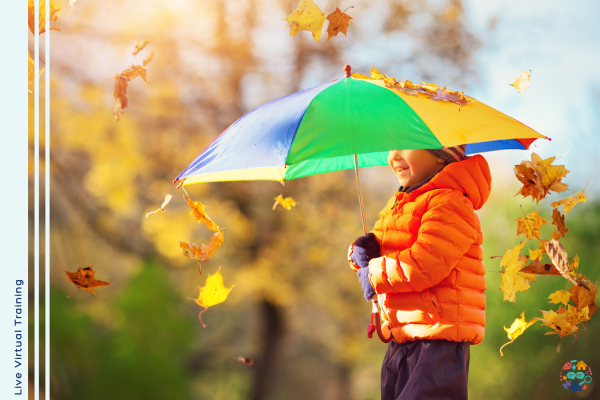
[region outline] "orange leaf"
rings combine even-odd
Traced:
[[[183,251],[182,254],[187,257],[195,261],[200,265],[199,269],[200,275],[202,272],[202,266],[214,253],[224,242],[224,230],[218,231],[213,234],[209,243],[210,244],[204,244],[200,247],[193,243],[187,243],[180,241],[180,246]],[[198,262],[203,261],[205,262]]]
[[[515,166],[514,171],[516,176],[524,186],[519,191],[516,195],[520,194],[525,197],[530,196],[538,202],[546,196],[550,191],[561,192],[569,187],[560,180],[565,177],[569,171],[562,165],[551,165],[556,156],[544,160],[539,157],[536,153],[532,153],[532,161],[524,161],[519,165]]]
[[[143,67],[144,67],[150,62],[153,60],[154,50],[153,50],[149,57],[143,61]],[[144,79],[145,81],[145,76]]]
[[[114,87],[114,95],[115,101],[113,109],[113,114],[117,121],[119,120],[119,116],[124,112],[122,110],[128,106],[128,101],[126,95],[128,84],[128,80],[126,77],[118,76],[112,79],[116,79]]]
[[[212,221],[205,211],[205,207],[202,203],[198,201],[194,202],[189,196],[187,202],[193,210],[189,213],[199,222],[203,222],[210,230],[219,232],[219,225]]]
[[[336,10],[330,14],[326,18],[329,22],[327,31],[328,35],[328,40],[332,37],[337,36],[337,34],[341,32],[345,35],[347,34],[347,29],[349,20],[353,18],[346,14],[342,13],[340,9],[336,7]]]
[[[112,285],[112,283],[96,280],[94,276],[95,272],[93,269],[93,266],[82,268],[78,266],[78,271],[74,272],[64,271],[68,278],[68,280],[77,287],[73,290],[81,289],[92,292],[96,295],[94,288],[103,286]],[[69,298],[73,292],[66,297]]]

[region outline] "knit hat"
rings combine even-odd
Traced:
[[[466,145],[460,145],[456,146],[450,147],[445,147],[442,149],[426,149],[430,152],[439,157],[443,159],[448,163],[456,162],[461,161],[465,159],[465,151]]]

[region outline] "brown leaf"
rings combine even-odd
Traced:
[[[144,40],[144,41],[137,43],[135,47],[134,52],[132,53],[134,56],[136,55],[148,45],[148,44],[152,42],[148,40]]]
[[[340,32],[346,35],[348,26],[349,20],[353,18],[346,14],[342,13],[340,9],[336,7],[336,10],[330,14],[326,18],[329,22],[327,31],[328,35],[328,40],[332,37],[336,36]]]
[[[567,253],[563,246],[556,240],[554,239],[546,244],[546,250],[548,255],[557,269],[564,278],[568,280],[575,285],[584,287],[589,290],[585,282],[576,277],[574,277],[570,274],[570,270],[569,266]]]
[[[112,285],[112,283],[103,281],[96,280],[94,276],[95,272],[93,269],[93,266],[82,268],[78,266],[78,271],[74,272],[64,271],[67,276],[69,281],[77,287],[66,297],[69,298],[74,291],[78,289],[83,289],[83,290],[92,292],[95,296],[94,288],[103,286]]]
[[[180,246],[183,251],[182,254],[187,257],[195,261],[200,265],[199,269],[199,273],[202,274],[202,266],[214,253],[224,242],[224,228],[222,231],[218,231],[213,234],[209,243],[210,244],[204,244],[200,247],[192,243],[188,243],[180,241]]]
[[[543,263],[537,260],[533,260],[531,263],[519,271],[519,272],[523,273],[527,273],[541,275],[561,275],[557,268],[553,264],[549,263]]]
[[[113,114],[117,121],[119,120],[119,116],[124,112],[122,110],[128,106],[128,101],[126,95],[128,84],[128,79],[117,75],[114,87],[114,93],[115,101],[113,110]]]
[[[568,230],[565,225],[565,216],[560,213],[557,208],[553,208],[552,220],[553,220],[552,224],[556,226],[558,228],[558,232],[557,232],[560,236],[558,237],[564,237]],[[554,232],[553,234],[553,240],[554,238]]]
[[[472,101],[467,100],[463,92],[449,90],[445,88],[438,88],[434,94],[430,94],[429,97],[430,100],[439,101],[446,101],[454,103],[462,107],[463,106],[472,102]]]
[[[577,309],[581,310],[588,305],[589,309],[590,318],[597,308],[596,301],[598,290],[597,286],[590,282],[589,283],[590,290],[587,290],[583,287],[577,286],[573,286],[568,290],[571,294],[571,299],[577,308]]]
[[[567,189],[568,185],[562,183],[561,179],[565,177],[569,171],[562,165],[551,165],[556,158],[556,156],[543,160],[536,153],[532,153],[532,161],[524,161],[519,165],[515,166],[514,171],[516,176],[524,186],[519,191],[516,195],[520,194],[525,197],[530,196],[538,202],[546,196],[550,191],[561,192]]]
[[[253,364],[253,360],[249,358],[239,357],[239,356],[235,359],[249,366],[252,366]]]

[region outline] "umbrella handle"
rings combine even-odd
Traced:
[[[372,311],[371,322],[368,327],[368,337],[372,339],[372,334],[376,329],[379,339],[384,343],[388,343],[392,340],[392,336],[391,331],[389,337],[385,337],[381,329],[381,325],[378,301],[376,297],[372,301]],[[355,173],[356,177],[357,187],[360,206],[362,218],[363,228],[366,236],[368,233],[366,222],[366,218],[365,214],[359,175],[358,160],[357,154],[354,154]],[[375,325],[373,325],[373,317],[375,317]]]
[[[360,184],[359,171],[358,162],[358,158],[357,154],[354,154],[355,173],[357,185],[358,195],[362,218],[363,228],[366,236],[368,233],[365,214],[361,188]]]

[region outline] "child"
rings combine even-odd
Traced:
[[[391,332],[393,336],[383,360],[381,383],[382,400],[425,400],[442,399],[463,400],[468,398],[467,383],[471,344],[480,344],[484,337],[486,284],[480,221],[474,211],[480,209],[487,200],[491,189],[491,177],[487,161],[481,156],[465,157],[463,145],[439,150],[394,150],[389,152],[388,162],[402,186],[382,211],[372,233],[358,238],[350,247],[348,259],[362,286],[367,300],[376,295],[382,308],[382,330],[386,336]]]

